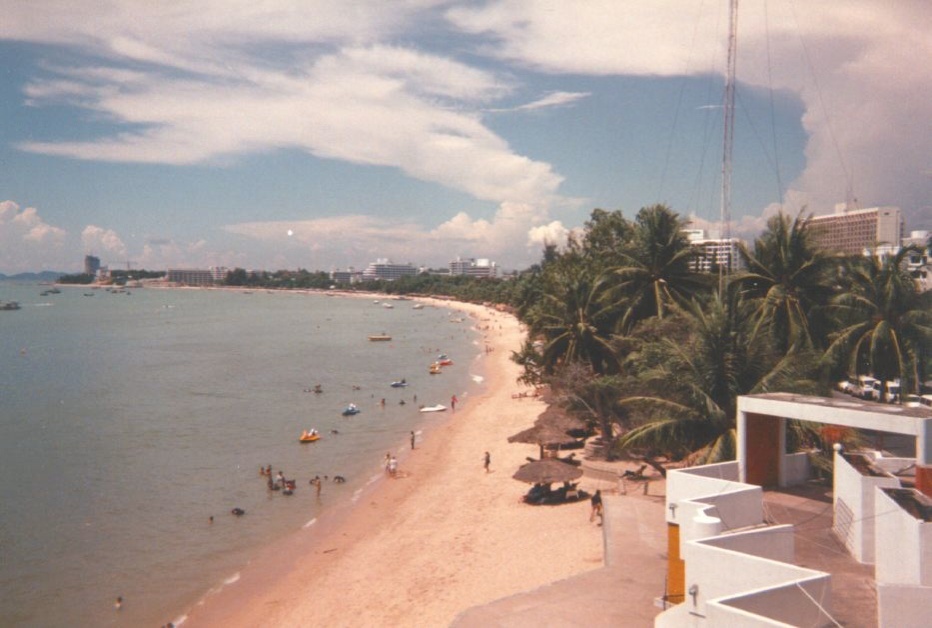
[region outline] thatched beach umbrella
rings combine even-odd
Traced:
[[[568,482],[582,476],[583,472],[581,468],[553,459],[545,459],[527,463],[521,466],[512,478],[527,483],[544,484],[549,484],[557,482]]]

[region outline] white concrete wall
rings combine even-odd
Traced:
[[[932,587],[884,584],[877,582],[878,610],[878,626],[894,628],[924,627],[929,625],[932,617]]]
[[[790,454],[784,454],[780,469],[781,474],[780,483],[781,486],[791,486],[804,483],[809,480],[810,472],[809,452],[797,452]]]
[[[826,583],[824,589],[820,587],[818,599],[827,600],[823,605],[827,608],[830,597],[827,574],[799,567],[787,562],[765,558],[760,556],[774,555],[792,560],[792,552],[787,550],[793,546],[792,526],[775,526],[687,543],[685,548],[686,582],[687,595],[684,603],[696,614],[703,616],[707,615],[707,603],[720,598],[741,598],[752,593],[760,598],[756,602],[757,613],[770,618],[778,618],[788,610],[783,609],[778,601],[781,596],[776,596],[769,601],[763,594],[766,590],[785,586],[800,581],[824,578]],[[758,546],[753,555],[736,549],[726,548],[731,543],[738,547]],[[731,536],[746,538],[730,540]]]
[[[864,476],[838,452],[834,452],[833,520],[833,531],[856,560],[865,564],[873,564],[875,560],[875,550],[874,537],[875,533],[874,498],[875,487],[895,488],[901,485],[895,477]]]
[[[875,553],[876,557],[875,576],[877,583],[932,586],[932,524],[917,519],[903,509],[889,496],[879,489],[875,489]]]
[[[709,626],[727,626],[731,628],[735,626],[827,626],[832,624],[832,619],[827,613],[828,609],[820,603],[816,603],[830,586],[827,577],[819,577],[782,586],[744,594],[734,598],[711,601],[707,606]]]
[[[666,487],[666,518],[668,523],[682,524],[686,519],[679,511],[681,500],[701,501],[709,505],[715,505],[727,526],[732,529],[762,522],[761,488],[738,482],[738,465],[734,462],[672,470],[668,472]],[[676,508],[671,509],[670,504],[676,504]]]

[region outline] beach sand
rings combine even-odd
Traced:
[[[400,461],[398,478],[382,480],[366,493],[336,526],[303,530],[245,568],[240,578],[190,611],[184,626],[445,626],[466,609],[603,566],[602,528],[590,522],[588,501],[558,506],[528,506],[519,500],[529,487],[511,478],[520,465],[539,454],[536,445],[508,444],[507,437],[532,425],[546,405],[536,398],[512,398],[526,388],[515,382],[521,369],[510,360],[511,351],[519,349],[524,336],[515,318],[485,307],[428,299],[424,302],[463,310],[473,317],[491,351],[483,353],[484,390],[459,401],[455,413],[446,412],[438,426],[425,431],[425,438]],[[483,469],[484,452],[491,453],[491,473]],[[596,488],[582,477],[581,487]]]

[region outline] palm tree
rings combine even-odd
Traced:
[[[921,293],[914,280],[906,270],[904,262],[908,255],[921,251],[921,247],[907,246],[893,256],[862,258],[852,262],[844,291],[833,299],[832,306],[842,325],[825,353],[828,360],[837,361],[847,358],[850,372],[856,374],[871,374],[882,382],[886,393],[886,381],[900,378],[902,391],[915,391],[919,380],[918,369],[920,355],[929,355],[932,344],[932,292]]]
[[[811,241],[808,218],[803,218],[801,214],[792,220],[782,212],[768,220],[767,229],[755,242],[753,254],[742,244],[738,248],[748,270],[735,276],[733,282],[742,292],[743,297],[755,308],[756,326],[767,328],[776,342],[777,349],[784,353],[795,349],[813,347],[823,335],[818,330],[824,326],[818,316],[830,293],[831,270],[839,265],[836,258],[817,249]]]
[[[703,464],[731,459],[735,456],[737,399],[739,395],[767,392],[773,390],[815,390],[815,384],[802,370],[803,363],[794,356],[786,357],[775,351],[768,336],[754,333],[754,321],[732,302],[727,303],[717,294],[704,310],[695,300],[686,311],[692,339],[685,344],[665,342],[671,360],[647,375],[655,393],[622,399],[620,404],[640,414],[640,422],[617,441],[620,448],[666,454],[676,459],[685,458],[691,463]]]
[[[620,254],[624,264],[613,271],[620,281],[616,291],[629,300],[629,305],[621,321],[621,328],[626,334],[641,320],[655,316],[662,319],[672,306],[685,306],[691,298],[704,291],[709,285],[709,278],[693,271],[690,264],[698,254],[689,244],[682,231],[686,222],[664,205],[655,205],[640,210],[636,219],[633,239],[629,250]]]
[[[540,294],[540,301],[529,319],[530,337],[543,337],[544,344],[540,358],[544,373],[551,374],[558,365],[578,361],[586,363],[596,375],[617,370],[618,362],[611,345],[611,337],[619,309],[617,305],[607,300],[608,275],[592,276],[577,259],[564,258],[550,267],[549,284]]]

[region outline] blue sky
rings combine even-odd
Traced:
[[[379,256],[437,267],[457,256],[491,258],[507,269],[538,262],[544,241],[562,242],[597,207],[634,215],[640,207],[663,201],[700,226],[717,228],[722,144],[721,108],[728,8],[725,0],[500,1],[294,2],[221,0],[173,3],[0,0],[0,255],[0,272],[79,269],[85,252],[114,267],[133,267],[360,268]],[[903,209],[909,229],[932,229],[932,42],[932,10],[924,0],[744,1],[740,13],[732,233],[752,238],[778,208],[826,213],[851,194],[862,207],[893,204]]]

